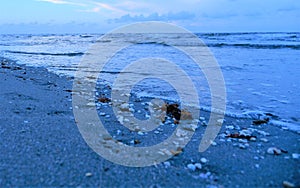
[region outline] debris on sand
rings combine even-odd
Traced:
[[[254,138],[256,138],[256,136],[248,135],[241,134],[237,133],[232,133],[234,134],[229,134],[225,136],[231,138],[245,139],[250,140]]]
[[[251,123],[254,125],[258,125],[265,124],[269,122],[269,118],[265,118],[267,119],[259,120],[255,120]]]
[[[174,119],[174,124],[179,124],[179,121],[182,120],[192,120],[193,118],[191,113],[185,109],[181,110],[179,107],[179,104],[175,103],[170,104],[166,103],[164,103],[161,108],[161,111],[165,112],[167,116]],[[163,118],[162,120],[163,124],[165,120]]]
[[[142,142],[140,140],[136,139],[134,140],[134,144],[140,144]]]
[[[181,116],[181,110],[179,109],[179,105],[175,103],[173,104],[166,104],[166,114],[174,118],[179,121]]]
[[[106,97],[101,97],[97,99],[99,100],[98,101],[102,103],[107,103],[111,102],[111,99],[110,99]]]
[[[193,119],[192,114],[188,111],[184,109],[181,111],[181,115],[180,119],[185,120],[192,120]]]
[[[183,152],[183,148],[179,147],[177,147],[176,151],[172,150],[170,152],[175,156],[176,156]]]
[[[86,177],[90,177],[94,175],[93,174],[89,172],[88,171],[85,175]]]
[[[68,89],[63,90],[66,92],[72,92],[72,90]]]

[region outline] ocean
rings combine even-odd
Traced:
[[[207,45],[219,64],[224,77],[227,95],[226,100],[226,115],[238,118],[263,118],[266,113],[271,113],[273,117],[270,123],[276,125],[299,132],[300,128],[300,73],[300,33],[284,33],[197,33],[196,35]],[[0,35],[0,56],[14,60],[21,64],[38,67],[45,67],[53,73],[72,77],[84,55],[92,45],[98,42],[104,42],[108,49],[111,41],[96,41],[103,34],[67,34],[61,35],[51,34],[31,35]],[[135,42],[135,37],[126,40],[131,40],[131,46],[116,53],[109,63],[101,73],[106,82],[112,84],[114,80],[126,65],[141,58],[152,57],[164,58],[177,64],[184,69],[189,76],[202,75],[201,70],[197,70],[190,59],[186,55],[171,47],[163,44],[165,39],[159,39],[159,43],[143,43]],[[167,82],[152,78],[144,80],[138,83],[133,90],[137,95],[170,99],[176,99],[177,95],[175,90]],[[210,110],[210,90],[204,75],[198,80],[193,80],[199,93],[201,108]],[[183,45],[193,45],[184,43],[184,35],[177,34],[176,40],[182,41]],[[145,36],[140,35],[139,41]],[[178,79],[175,74],[173,79]]]

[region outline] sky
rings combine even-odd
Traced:
[[[193,32],[263,32],[300,31],[300,0],[105,0],[6,0],[1,0],[0,13],[0,33],[4,34],[19,33],[91,33],[104,33],[121,26],[132,23],[144,21],[163,21],[175,24],[183,27]]]

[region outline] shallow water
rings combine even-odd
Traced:
[[[227,114],[236,117],[258,117],[268,112],[279,117],[271,123],[287,127],[291,129],[300,131],[300,87],[299,83],[300,61],[300,33],[203,33],[197,35],[209,48],[218,62],[224,75],[227,93]],[[52,72],[73,76],[84,54],[96,41],[101,35],[97,34],[89,35],[0,35],[0,56],[12,59],[22,64],[47,67]],[[200,104],[203,109],[210,109],[210,91],[206,80],[202,72],[187,55],[172,47],[164,44],[168,37],[161,38],[157,35],[157,43],[141,43],[140,41],[147,40],[147,36],[140,35],[136,37],[119,37],[118,41],[123,39],[133,44],[131,46],[115,54],[101,73],[101,77],[111,84],[125,66],[141,58],[152,57],[160,57],[175,63],[187,73],[192,78],[200,96]],[[134,88],[135,93],[142,96],[154,96],[166,98],[176,98],[176,91],[168,83],[155,79],[148,79],[138,83]],[[184,46],[193,44],[186,42],[185,35],[169,37]],[[109,48],[111,41],[101,41]],[[178,79],[175,74],[174,79]]]

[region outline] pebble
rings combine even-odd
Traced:
[[[159,134],[160,132],[156,130],[157,131],[154,131],[155,134]]]
[[[256,141],[256,138],[255,137],[251,137],[250,140],[251,141]]]
[[[245,139],[239,139],[237,140],[241,143],[247,143],[249,142]]]
[[[137,134],[141,136],[145,135],[144,134],[142,131],[138,131]]]
[[[204,121],[205,119],[205,117],[200,117],[199,120]]]
[[[188,164],[187,167],[189,170],[194,171],[196,170],[196,166],[193,164]]]
[[[203,174],[205,173],[201,173],[199,176],[200,178],[207,179],[211,174],[211,172],[206,172],[208,173]]]
[[[268,142],[268,139],[264,138],[259,139],[263,142]]]
[[[255,167],[258,168],[260,167],[259,164],[255,164]]]
[[[226,121],[224,119],[218,119],[217,122],[222,124]]]
[[[270,133],[264,131],[258,130],[257,131],[258,133],[264,136],[270,136]]]
[[[85,174],[86,177],[90,177],[94,175],[93,174],[89,172]]]
[[[105,116],[107,114],[103,112],[102,112],[98,114],[101,116]]]
[[[299,159],[300,158],[300,154],[296,153],[293,153],[292,156],[293,159]]]
[[[230,125],[231,126],[226,126],[226,130],[227,129],[233,130],[234,128],[234,126]]]
[[[268,147],[267,153],[269,154],[276,155],[280,155],[281,154],[281,150],[275,147],[270,147],[269,149]]]
[[[205,158],[201,158],[200,160],[201,164],[202,162],[203,164],[208,162],[209,161]]]
[[[246,149],[246,146],[243,144],[239,144],[239,146],[238,144],[239,148],[244,149]]]
[[[292,183],[287,181],[283,181],[283,187],[287,188],[291,188],[295,187],[295,184]]]
[[[129,110],[129,104],[125,103],[124,103],[120,105],[120,109],[124,111]]]
[[[171,165],[172,164],[168,161],[167,161],[163,163],[166,168],[170,167]]]
[[[194,164],[197,169],[202,169],[202,165],[200,163],[196,163]]]

